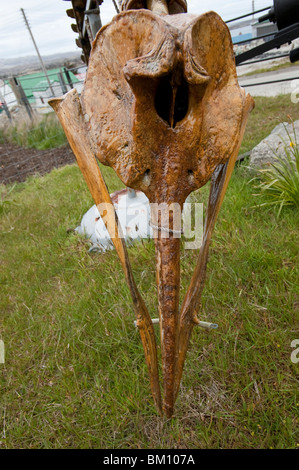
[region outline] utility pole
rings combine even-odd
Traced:
[[[120,8],[119,10],[120,5],[120,1],[119,4],[119,6],[118,6],[116,2],[116,0],[112,0],[113,3],[116,11],[117,13],[117,15],[120,11]]]
[[[51,83],[47,74],[47,72],[41,56],[40,54],[36,43],[26,16],[23,8],[21,8],[21,12],[25,21],[25,22],[35,48],[40,62],[41,66],[46,78],[49,85],[49,87],[53,96],[55,96]]]
[[[252,12],[253,14],[252,17],[254,21],[255,4],[255,0],[252,0]]]

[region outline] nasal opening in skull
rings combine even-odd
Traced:
[[[156,92],[155,101],[155,107],[157,114],[173,128],[186,116],[188,110],[189,98],[189,92],[188,85],[185,79],[182,77],[179,84],[174,86],[171,74],[161,79]]]
[[[170,76],[166,76],[161,79],[156,92],[155,101],[155,108],[159,116],[170,125],[170,112],[172,100],[172,90],[170,82]]]

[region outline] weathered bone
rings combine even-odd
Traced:
[[[113,205],[107,188],[98,165],[92,151],[86,127],[86,116],[83,115],[79,97],[77,91],[73,88],[64,98],[52,99],[49,102],[57,114],[76,158],[80,169],[85,179],[94,200],[98,207],[104,207],[100,212],[121,262],[130,291],[131,295],[147,363],[149,371],[150,382],[153,396],[156,407],[160,414],[162,414],[161,397],[160,389],[156,342],[152,321],[142,298],[138,290],[134,280],[125,244],[118,224],[116,211],[113,209]],[[108,210],[108,214],[103,213]]]
[[[171,205],[176,202],[181,209],[189,193],[202,186],[212,177],[210,197],[203,242],[194,274],[180,313],[179,310],[180,268],[180,239],[175,236],[174,222],[170,219],[169,238],[163,238],[161,219],[152,214],[156,248],[158,301],[159,308],[163,372],[163,410],[168,417],[172,416],[174,403],[177,396],[190,336],[197,319],[197,314],[206,272],[208,249],[215,224],[239,149],[248,115],[253,106],[253,100],[238,86],[233,50],[229,31],[219,16],[214,11],[198,17],[191,15],[165,15],[167,9],[172,14],[174,8],[184,9],[185,0],[153,0],[146,3],[163,16],[144,10],[127,11],[118,15],[99,32],[93,44],[85,86],[80,101],[76,96],[77,115],[67,104],[72,98],[68,96],[55,107],[96,203],[108,200],[109,195],[95,162],[94,155],[104,164],[112,167],[127,186],[144,191],[151,203]],[[157,408],[161,412],[161,404],[156,349],[152,322],[134,282],[124,243],[116,236],[113,240],[123,266],[132,296],[150,374],[152,390]],[[128,0],[123,2],[122,9],[129,7],[143,8],[146,0]],[[107,225],[115,225],[115,216],[113,212]]]

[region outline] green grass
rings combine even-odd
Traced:
[[[0,448],[294,448],[299,446],[298,426],[299,410],[298,383],[298,365],[291,362],[291,342],[299,337],[298,318],[298,210],[286,207],[278,218],[276,212],[267,207],[253,207],[255,199],[251,195],[256,191],[244,166],[239,166],[233,175],[214,234],[200,318],[218,323],[219,329],[210,333],[196,328],[193,335],[185,367],[182,384],[173,420],[158,418],[153,406],[141,342],[133,324],[134,318],[131,300],[115,251],[104,254],[88,254],[88,242],[68,229],[76,226],[92,201],[78,168],[74,165],[55,170],[43,177],[30,178],[26,183],[1,188],[1,263],[0,338],[4,340],[6,349],[6,363],[0,366]],[[154,249],[152,241],[143,241],[128,249],[137,283],[153,316],[157,316]],[[196,260],[196,251],[182,250],[182,292],[186,291]],[[110,192],[120,187],[120,182],[110,169],[103,169]],[[208,191],[207,187],[194,194],[194,200],[206,202]]]
[[[115,252],[90,255],[87,242],[66,229],[75,227],[92,202],[77,167],[69,166],[15,187],[2,211],[1,257],[2,261],[1,284],[2,337],[6,347],[6,363],[1,368],[1,410],[5,415],[2,432],[1,446],[11,448],[103,447],[114,448],[220,448],[294,448],[298,443],[298,393],[297,382],[298,366],[290,363],[291,341],[299,337],[295,314],[298,291],[298,275],[296,271],[298,212],[287,209],[279,220],[270,209],[252,209],[252,187],[242,169],[237,169],[230,186],[215,234],[211,252],[201,317],[220,324],[218,331],[208,334],[200,330],[195,331],[188,356],[174,419],[169,421],[158,418],[153,407],[140,339],[133,325],[134,318],[129,293]],[[138,284],[153,315],[156,311],[154,273],[154,244],[150,241],[134,245],[129,251]],[[196,252],[186,250],[182,257],[182,287],[186,289],[196,258]],[[114,190],[118,183],[109,171],[109,187]],[[205,190],[195,196],[200,200],[206,200]]]
[[[276,206],[277,207],[279,215],[284,206],[295,206],[299,209],[299,148],[294,125],[293,123],[293,131],[294,139],[287,131],[289,142],[284,142],[284,156],[279,156],[273,151],[276,160],[268,167],[259,170],[259,176],[260,182],[257,188],[265,194],[268,200],[269,201],[263,204]]]
[[[37,117],[32,123],[27,120],[22,121],[0,130],[0,143],[9,142],[21,146],[29,148],[35,148],[41,150],[58,147],[67,143],[67,140],[63,130],[55,114],[51,113],[41,117]]]
[[[292,103],[291,100],[290,95],[281,95],[277,97],[255,97],[255,108],[252,112],[249,118],[245,134],[240,151],[241,154],[252,150],[260,141],[268,136],[274,128],[274,127],[282,122],[290,121],[290,115],[294,121],[299,120],[299,108],[298,104]]]

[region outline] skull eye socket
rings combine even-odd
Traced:
[[[155,107],[157,114],[173,128],[186,116],[188,110],[189,100],[189,92],[188,85],[185,79],[182,77],[179,85],[175,86],[172,85],[172,75],[167,75],[161,79],[157,88],[155,99]]]

